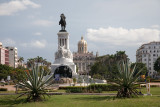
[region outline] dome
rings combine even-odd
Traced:
[[[78,43],[78,53],[87,53],[88,52],[87,49],[87,43],[83,38],[83,36],[82,36],[80,41]]]
[[[83,37],[82,35],[80,42],[79,40],[78,45],[87,45],[87,43],[83,38]]]

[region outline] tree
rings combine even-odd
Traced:
[[[22,69],[16,68],[12,70],[11,73],[11,77],[15,84],[16,83],[20,82],[24,79],[22,78],[25,78],[25,73],[24,69]]]
[[[30,68],[31,68],[31,65],[32,67],[35,63],[35,59],[33,58],[29,58],[31,59],[27,59],[27,67]]]
[[[118,90],[117,97],[125,97],[129,98],[134,96],[138,96],[139,94],[139,93],[136,89],[137,87],[135,85],[136,82],[140,76],[140,74],[142,71],[143,70],[139,70],[137,73],[135,69],[136,69],[136,65],[132,68],[130,63],[127,61],[123,61],[119,63],[118,66],[118,72],[116,74],[112,73],[113,77],[114,75],[114,79],[113,81],[119,86]]]
[[[141,70],[143,71],[139,74],[144,75],[146,75],[148,71],[146,65],[143,63],[132,63],[131,65],[132,69],[136,64],[135,72],[139,72],[137,71]]]
[[[36,62],[38,66],[39,62],[42,66],[43,61],[44,61],[42,57],[38,56],[35,58],[35,62]]]
[[[21,56],[18,60],[18,61],[20,64],[21,67],[24,60],[23,56],[22,58]]]
[[[96,61],[92,67],[91,65],[91,69],[89,73],[93,78],[93,75],[101,75],[101,78],[105,78],[106,79],[110,78],[114,79],[113,78],[111,74],[111,72],[114,73],[112,72],[116,73],[118,72],[117,63],[122,60],[127,60],[128,58],[128,57],[125,53],[125,51],[117,51],[115,54],[111,55],[107,55],[101,56],[96,58]]]
[[[53,75],[49,76],[46,80],[44,77],[44,72],[45,72],[43,68],[41,72],[40,71],[40,70],[38,66],[33,67],[35,66],[33,66],[32,68],[33,69],[28,72],[25,71],[25,78],[21,81],[23,82],[19,82],[19,85],[27,89],[28,89],[28,91],[24,93],[23,93],[18,97],[16,98],[18,98],[24,95],[28,95],[27,100],[28,101],[41,101],[42,99],[41,95],[42,96],[45,98],[45,95],[48,95],[45,90],[46,87],[49,86],[52,79]]]
[[[158,72],[160,72],[160,57],[158,58],[157,59],[154,64],[154,70]]]
[[[8,66],[8,65],[3,64],[5,65],[0,64],[0,81],[2,79],[6,79],[8,75],[10,75],[11,72],[13,68]]]

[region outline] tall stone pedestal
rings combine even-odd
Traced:
[[[76,66],[73,61],[73,57],[72,53],[69,48],[69,33],[67,32],[58,32],[58,50],[55,54],[55,60],[53,64],[51,66],[51,71],[53,75],[54,73],[54,77],[58,79],[59,78],[67,77],[70,78],[76,77],[77,73],[76,72]]]

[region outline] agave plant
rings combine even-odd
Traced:
[[[140,74],[142,70],[141,70],[137,72],[135,72],[136,70],[136,65],[132,68],[131,69],[131,64],[127,61],[123,61],[119,63],[118,66],[118,71],[115,75],[114,73],[113,75],[115,79],[113,80],[119,87],[117,95],[117,97],[127,97],[129,98],[134,96],[138,96],[139,94],[139,93],[136,89],[137,87],[136,82],[140,76]]]
[[[27,72],[25,70],[25,75],[26,79],[25,77],[22,82],[19,83],[19,85],[27,89],[28,91],[24,93],[23,93],[18,97],[17,98],[21,97],[21,96],[25,95],[29,96],[27,97],[27,101],[38,101],[42,100],[42,96],[41,98],[42,95],[45,99],[45,95],[49,95],[45,92],[45,88],[48,86],[49,86],[53,76],[50,76],[46,79],[44,79],[45,75],[44,77],[45,72],[44,69],[41,69],[41,71],[37,65],[36,67],[32,67],[32,70],[31,70]]]

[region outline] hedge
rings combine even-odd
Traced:
[[[64,90],[73,89],[82,89],[83,90],[87,87],[79,86],[67,86],[65,87],[59,87],[60,90]]]
[[[103,91],[117,91],[118,87],[117,85],[109,84],[92,84],[87,87],[88,89],[97,90],[101,89]]]
[[[0,88],[0,91],[7,91],[7,88]]]
[[[62,89],[67,91],[65,92],[98,92],[99,93],[103,91],[117,91],[118,87],[117,85],[109,84],[92,84],[90,85],[85,87],[83,86],[73,86],[59,87],[60,91]]]

